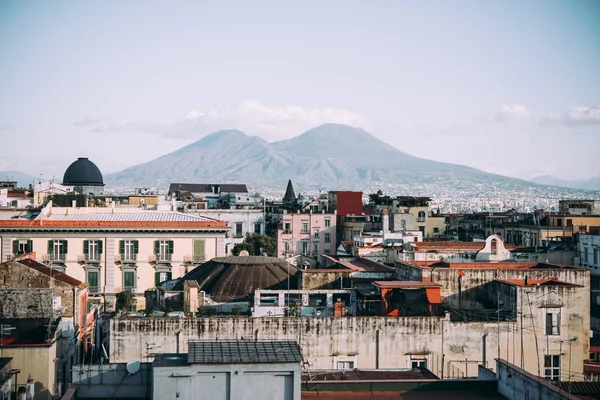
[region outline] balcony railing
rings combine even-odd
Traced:
[[[66,260],[66,254],[64,253],[50,253],[42,257],[43,261],[50,262],[65,262]]]
[[[85,262],[90,263],[92,262],[97,263],[101,261],[102,255],[103,254],[86,254],[78,256],[78,261],[81,262]]]
[[[118,254],[116,255],[115,256],[115,260],[116,262],[129,263],[133,263],[137,261],[137,255],[135,254]]]
[[[187,255],[185,256],[184,257],[184,263],[200,263],[205,261],[205,256],[203,255]]]
[[[100,290],[99,286],[89,286],[89,293],[95,294],[100,292]]]
[[[173,261],[172,260],[172,255],[170,254],[155,254],[149,256],[149,262],[161,263],[165,263]]]

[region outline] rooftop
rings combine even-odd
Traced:
[[[300,363],[302,359],[300,348],[295,341],[280,341],[258,342],[234,341],[206,342],[200,341],[198,342],[189,342],[188,347],[188,362],[191,364],[218,364],[241,363]]]
[[[545,279],[541,280],[533,279],[528,279],[526,285],[525,280],[519,279],[502,279],[498,281],[518,286],[526,287],[535,286],[561,286],[576,287],[580,287],[580,285],[573,284],[561,281],[554,279]]]
[[[349,381],[387,381],[410,380],[431,380],[436,381],[440,379],[427,369],[387,369],[370,370],[355,369],[346,371],[338,370],[315,370],[310,372],[310,382],[321,381],[338,381],[342,380]],[[303,374],[303,380],[309,379],[308,374]]]
[[[398,261],[397,259],[396,263],[424,269],[429,268],[463,269],[489,269],[512,270],[539,269],[562,269],[585,270],[581,268],[573,266],[566,266],[548,263],[530,262],[509,262],[505,261],[501,262],[446,262],[435,260],[411,261]]]
[[[26,255],[21,258],[1,264],[0,265],[1,266],[11,262],[17,262],[17,263],[33,269],[41,273],[51,277],[57,280],[65,283],[75,287],[83,287],[84,283],[70,276],[51,268],[44,264],[40,263],[29,257]]]
[[[431,251],[456,250],[477,251],[481,250],[485,247],[486,243],[484,242],[413,242],[409,243],[415,248],[415,251]],[[517,249],[518,247],[514,245],[504,243],[504,247],[509,251]]]
[[[213,193],[213,187],[219,188],[218,193],[248,193],[247,185],[243,184],[239,184],[199,183],[171,183],[169,187],[169,193],[174,193],[180,191],[195,193]]]
[[[410,281],[373,281],[372,283],[380,288],[385,289],[392,289],[396,288],[403,289],[411,289],[434,288],[442,288],[442,285],[440,284],[430,282]]]
[[[323,254],[322,257],[334,262],[343,269],[349,269],[356,272],[393,272],[394,269],[385,265],[381,264],[377,262],[360,257],[354,257],[350,258]],[[324,272],[328,269],[323,269]],[[316,270],[310,270],[311,272]]]

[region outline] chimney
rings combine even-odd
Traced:
[[[382,231],[383,229],[383,234],[385,234],[389,232],[389,219],[388,210],[383,210],[383,226]]]

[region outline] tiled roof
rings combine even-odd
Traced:
[[[430,288],[440,288],[443,286],[440,284],[430,282],[412,281],[374,281],[373,284],[382,288],[402,288],[407,289]]]
[[[293,341],[271,341],[267,342],[237,341],[222,341],[220,342],[189,342],[188,347],[188,362],[192,364],[218,364],[241,363],[299,363],[302,359],[300,349],[297,343]]]
[[[475,251],[482,250],[485,246],[485,242],[412,242],[411,245],[416,248],[415,251],[435,251],[462,250],[466,250]],[[507,250],[514,250],[518,248],[517,246],[505,243],[504,246]]]
[[[525,285],[525,281],[522,279],[501,279],[499,281],[511,284],[518,286],[534,286],[538,285],[545,286],[580,286],[578,285],[572,284],[565,282],[559,281],[555,279],[542,279],[544,280],[528,279],[527,281],[527,285]]]
[[[224,184],[182,183],[171,183],[169,189],[169,193],[174,193],[180,191],[184,191],[194,193],[212,193],[213,191],[212,187],[216,186],[220,187],[220,193],[248,193],[247,185],[243,184]]]
[[[18,263],[38,271],[39,272],[52,277],[57,280],[68,284],[77,287],[81,287],[84,283],[70,276],[51,268],[44,264],[38,262],[30,258],[22,258],[15,261]]]
[[[154,212],[145,212],[125,213],[121,212],[113,213],[100,213],[78,214],[53,214],[44,219],[46,221],[94,221],[127,222],[188,222],[211,221],[216,221],[215,219],[174,212]]]
[[[573,395],[593,395],[595,399],[600,394],[600,382],[581,382],[556,382],[555,385]]]

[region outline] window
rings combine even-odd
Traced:
[[[597,359],[597,353],[594,352],[590,352],[590,353],[589,357],[590,361],[596,361]]]
[[[66,261],[66,255],[68,250],[67,241],[65,240],[48,240],[48,252],[50,261]]]
[[[86,280],[89,286],[89,292],[92,293],[98,293],[99,291],[99,270],[97,269],[88,269],[86,272]]]
[[[424,235],[425,235],[425,226],[419,226],[418,228],[420,232]]]
[[[320,233],[319,229],[315,229],[314,233],[314,237],[315,239],[319,239],[320,235]]]
[[[283,233],[287,234],[291,233],[291,224],[289,222],[285,222],[284,225],[284,231]]]
[[[556,311],[558,312],[547,312],[546,315],[546,335],[560,335],[560,311]]]
[[[29,253],[33,251],[33,245],[32,240],[14,240],[13,243],[13,255],[25,254]]]
[[[491,242],[491,255],[497,255],[497,243],[496,239],[492,239]]]
[[[123,270],[123,290],[126,291],[135,291],[136,287],[136,273],[135,269],[126,269],[128,270]]]
[[[559,218],[556,221],[556,226],[561,227],[562,227],[562,220],[563,219]]]
[[[560,380],[560,355],[544,355],[544,377],[556,381]]]
[[[593,264],[596,265],[598,264],[598,257],[599,249],[597,248],[595,248],[593,252]]]
[[[101,256],[103,251],[103,242],[100,240],[84,240],[83,248],[84,256],[85,261],[90,262],[98,262],[101,260]]]
[[[171,261],[173,250],[174,245],[172,240],[156,240],[155,243],[155,249],[156,260],[159,262],[167,262]]]
[[[292,251],[291,240],[290,242],[289,240],[284,242],[285,250],[286,253],[291,253]]]
[[[313,255],[317,255],[319,252],[319,247],[317,243],[313,243]]]
[[[354,369],[354,361],[337,361],[336,368],[339,370],[349,370]]]
[[[324,227],[330,227],[331,225],[331,219],[329,218],[325,218],[324,223]]]
[[[588,262],[588,252],[586,247],[583,247],[583,260],[586,265]]]
[[[435,234],[439,233],[439,229],[438,227],[434,227],[433,229],[433,233],[435,233]]]
[[[420,211],[419,210],[418,215],[417,221],[420,222],[424,222],[426,217],[425,213],[424,211]]]
[[[255,223],[254,226],[254,233],[259,234],[261,234],[262,228],[262,224],[260,223]]]
[[[324,238],[324,242],[326,243],[330,243],[331,239],[331,235],[329,233],[325,233]]]
[[[243,224],[242,222],[238,222],[236,223],[235,224],[235,238],[239,238],[243,237]]]
[[[161,283],[172,279],[172,275],[171,271],[165,270],[163,271],[157,271],[155,274],[155,285],[157,286]]]
[[[203,262],[205,259],[205,241],[203,240],[194,240],[193,258],[193,262],[197,263],[199,262]]]
[[[412,369],[423,368],[427,368],[427,358],[411,357],[411,367]]]
[[[302,254],[303,254],[307,255],[309,251],[309,242],[305,240],[303,241],[302,242]]]
[[[308,222],[302,222],[302,229],[301,233],[309,233],[309,226]]]
[[[330,254],[330,250],[329,249],[325,249],[324,252],[326,254]]]
[[[136,260],[139,248],[137,240],[121,240],[119,244],[120,247],[119,250],[121,257],[121,262],[135,262]]]

